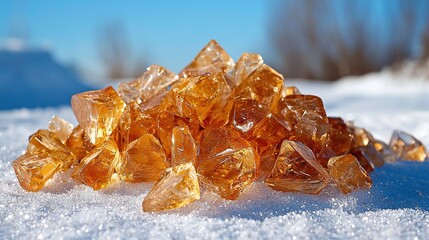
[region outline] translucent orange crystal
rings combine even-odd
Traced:
[[[123,152],[121,161],[119,165],[119,175],[122,180],[130,182],[157,181],[161,177],[161,173],[167,168],[166,161],[166,156],[163,148],[157,139],[152,134],[145,134],[129,144],[124,152]]]
[[[159,211],[177,208],[184,206],[191,203],[200,198],[200,189],[196,171],[192,163],[184,163],[167,169],[160,180],[155,184],[144,200],[142,205],[143,207],[143,211],[148,212]]]
[[[197,153],[197,146],[188,126],[175,126],[172,131],[171,158],[171,166],[175,166],[184,163],[190,162],[195,164]]]
[[[313,153],[308,147],[301,143],[287,140],[284,140],[281,146],[276,162],[272,171],[265,180],[266,184],[276,190],[300,192],[312,194],[318,194],[328,183],[330,177],[324,168],[317,162]]]
[[[89,137],[86,134],[83,129],[80,125],[77,125],[73,130],[66,142],[65,144],[68,149],[70,149],[76,157],[77,160],[81,160],[88,152],[92,150],[94,146],[93,145],[90,141]]]
[[[72,177],[81,182],[89,186],[95,190],[103,189],[110,186],[115,167],[118,163],[120,156],[120,154],[115,142],[109,140],[97,146],[88,153],[75,168]]]
[[[12,163],[13,168],[17,177],[19,183],[22,188],[28,191],[36,192],[43,188],[48,180],[56,173],[60,170],[60,163],[55,159],[45,153],[43,154],[33,155],[26,153],[21,156]]]
[[[361,188],[365,188],[370,189],[372,185],[372,181],[365,170],[361,167],[357,159],[352,154],[342,155],[343,156],[332,157],[329,161],[327,165],[329,174],[333,179],[336,183],[339,189],[345,194],[349,193],[357,189]]]
[[[201,181],[207,185],[210,189],[220,194],[223,198],[232,200],[237,198],[241,192],[245,190],[255,179],[257,171],[257,156],[249,143],[236,132],[226,128],[221,129],[205,129],[202,135],[200,143],[200,152],[197,161],[196,167]]]
[[[426,152],[425,148],[421,142],[411,135],[403,131],[395,130],[392,135],[390,142],[390,145],[395,153],[397,157],[403,160],[414,161],[424,161],[426,157]]]
[[[72,97],[71,103],[73,111],[79,123],[94,145],[97,145],[106,140],[107,137],[111,134],[118,124],[126,105],[122,99],[111,86],[104,88],[106,89],[90,91],[74,95]]]
[[[204,75],[205,73],[220,72],[225,73],[230,71],[234,66],[234,61],[220,45],[215,41],[211,40],[198,54],[190,64],[184,68],[180,74],[181,77],[192,77]]]
[[[227,80],[228,78],[228,82],[231,87],[236,87],[254,71],[260,67],[263,63],[263,59],[262,58],[259,54],[243,53],[237,61],[234,67],[228,75]]]
[[[65,120],[57,116],[53,116],[48,125],[48,130],[55,133],[61,141],[63,143],[65,143],[69,137],[73,130],[73,125]]]
[[[119,95],[124,99],[126,103],[134,102],[144,109],[152,107],[158,105],[171,87],[178,79],[178,76],[166,69],[160,66],[156,65],[151,65],[143,75],[135,80],[130,82],[124,82],[119,84],[118,91]]]
[[[27,153],[33,155],[40,155],[44,156],[49,155],[49,157],[57,162],[61,170],[67,170],[74,162],[76,158],[74,154],[62,143],[56,134],[47,130],[42,129],[37,131],[37,132],[30,136],[29,141],[27,148]]]

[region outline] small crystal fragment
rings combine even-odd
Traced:
[[[235,64],[234,68],[232,70],[228,75],[228,82],[231,87],[235,87],[237,86],[254,71],[260,67],[263,63],[263,59],[262,58],[259,54],[243,53]]]
[[[308,147],[301,143],[287,140],[284,140],[281,146],[276,162],[272,171],[268,176],[265,181],[267,185],[276,190],[283,191],[288,191],[301,192],[311,194],[318,194],[328,183],[330,176],[322,166],[317,162],[313,153]]]
[[[180,164],[189,162],[194,163],[196,159],[197,153],[197,146],[188,126],[177,126],[173,128],[172,133],[171,156],[171,166],[175,166]]]
[[[118,124],[126,105],[122,99],[110,85],[109,87],[99,90],[85,92],[73,95],[71,103],[73,111],[79,123],[94,145],[98,145],[107,139],[107,138],[114,130]]]
[[[57,116],[53,116],[48,125],[48,130],[55,133],[61,141],[63,143],[65,143],[72,132],[73,130],[73,126],[72,124]]]
[[[83,129],[80,125],[77,125],[73,130],[65,144],[68,149],[70,149],[76,157],[77,160],[81,160],[88,152],[92,150],[94,146],[93,145],[90,141],[89,137],[86,134]]]
[[[166,170],[162,177],[153,187],[144,200],[142,205],[145,212],[152,212],[178,208],[189,204],[199,199],[200,197],[200,189],[196,171],[192,163],[185,163],[166,169]]]
[[[392,135],[390,142],[390,146],[393,150],[398,158],[403,160],[412,161],[424,161],[426,157],[426,151],[424,146],[421,142],[411,135],[405,132],[399,130],[395,130]]]
[[[157,139],[152,134],[146,134],[130,143],[127,148],[123,153],[121,161],[119,165],[119,176],[123,181],[133,182],[156,181],[160,179],[162,172],[167,168],[166,161],[166,156],[163,148]]]
[[[374,140],[372,143],[375,148],[382,156],[384,160],[384,162],[395,162],[397,159],[395,153],[391,147],[385,143],[379,140]]]
[[[46,153],[36,155],[32,155],[28,153],[22,155],[11,164],[13,168],[17,177],[19,183],[22,188],[26,190],[35,192],[40,190],[53,175],[59,171],[60,167],[60,162],[50,156]]]
[[[336,157],[332,157],[329,161],[327,165],[329,174],[333,179],[336,183],[342,193],[346,194],[356,190],[360,188],[365,188],[370,189],[372,185],[372,181],[365,170],[361,167],[357,159],[352,154],[349,154]]]
[[[300,95],[301,93],[297,87],[293,86],[289,86],[287,87],[283,87],[281,95],[283,97],[291,95]]]
[[[371,145],[367,145],[367,146],[360,147],[353,149],[350,153],[355,156],[358,160],[360,164],[367,172],[371,172],[372,171],[377,167],[382,166],[384,162],[383,158],[379,152]]]
[[[87,154],[75,168],[72,177],[81,182],[89,186],[95,190],[103,189],[109,186],[111,183],[114,170],[120,158],[120,154],[115,142],[108,140],[97,146]]]
[[[223,128],[224,129],[205,129],[202,135],[200,143],[200,153],[197,159],[196,167],[201,181],[207,185],[209,189],[216,192],[226,199],[233,200],[237,198],[241,192],[245,190],[255,179],[257,171],[257,163],[259,159],[255,160],[257,157],[251,145],[236,132],[232,130]]]
[[[27,148],[27,152],[32,155],[49,155],[53,159],[58,162],[59,166],[61,170],[67,170],[74,162],[76,158],[74,154],[62,143],[56,134],[47,130],[42,129],[37,131],[37,132],[30,136],[29,141]]]
[[[220,45],[215,41],[211,40],[198,54],[190,64],[184,68],[180,74],[181,77],[192,77],[204,75],[206,73],[220,72],[225,73],[230,71],[234,66],[234,61]]]
[[[160,66],[156,65],[151,65],[143,75],[135,80],[130,82],[124,82],[119,84],[118,91],[119,95],[124,99],[127,104],[134,102],[144,109],[152,107],[158,105],[171,87],[178,79],[178,76],[166,69]]]

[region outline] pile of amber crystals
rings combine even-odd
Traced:
[[[201,51],[192,62],[177,75],[160,66],[153,65],[139,78],[133,81],[119,84],[117,91],[112,87],[73,95],[71,102],[73,111],[79,124],[75,127],[61,118],[54,117],[46,130],[40,130],[30,136],[27,152],[12,163],[20,184],[27,191],[39,191],[57,172],[69,170],[73,179],[96,190],[107,188],[117,179],[128,182],[156,182],[143,201],[143,211],[154,211],[171,209],[183,206],[200,198],[200,189],[215,192],[225,199],[234,200],[255,181],[263,181],[274,190],[317,194],[331,182],[336,184],[341,192],[348,193],[361,188],[371,188],[372,181],[368,173],[388,162],[399,160],[424,161],[426,154],[423,144],[410,135],[400,131],[395,131],[389,144],[377,140],[366,130],[345,122],[341,118],[327,117],[322,100],[316,96],[301,94],[297,88],[284,86],[283,76],[264,63],[260,55],[244,53],[236,63],[215,41],[211,41]]]

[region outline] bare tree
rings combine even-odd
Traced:
[[[423,44],[429,35],[423,32],[429,32],[429,2],[422,0],[382,0],[378,1],[364,0],[351,0],[347,1],[337,0],[289,0],[280,3],[276,7],[277,11],[274,15],[271,33],[276,50],[280,55],[282,63],[279,67],[287,76],[312,79],[335,80],[348,75],[359,75],[379,70],[385,66],[392,65],[406,59],[420,57],[428,57],[428,40]],[[416,52],[417,45],[421,45],[422,54]]]
[[[125,34],[124,28],[120,24],[116,23],[112,23],[104,26],[99,33],[97,39],[97,43],[98,48],[99,56],[104,67],[106,72],[107,77],[112,80],[117,79],[129,77],[131,76],[129,67],[130,57],[130,46]]]

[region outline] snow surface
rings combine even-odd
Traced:
[[[385,165],[372,173],[373,187],[370,191],[360,191],[344,196],[334,186],[330,186],[317,196],[273,191],[261,182],[256,182],[235,201],[226,201],[207,191],[203,191],[202,199],[182,209],[155,214],[142,212],[141,205],[143,199],[150,189],[151,184],[145,183],[140,184],[118,183],[105,190],[95,191],[85,186],[77,184],[68,178],[67,173],[58,174],[43,190],[37,193],[24,192],[19,186],[10,163],[23,152],[27,144],[28,136],[39,128],[45,128],[51,116],[55,114],[75,123],[71,110],[66,108],[2,111],[0,117],[0,238],[41,238],[101,238],[178,239],[232,239],[271,239],[275,238],[300,239],[352,239],[373,238],[401,239],[428,238],[429,231],[429,162],[420,163],[400,162]],[[340,116],[370,130],[378,138],[387,142],[393,129],[398,128],[411,133],[420,139],[425,145],[429,146],[429,81],[402,79],[385,72],[358,78],[351,78],[332,84],[285,80],[287,85],[297,85],[302,92],[322,96],[330,116]]]

